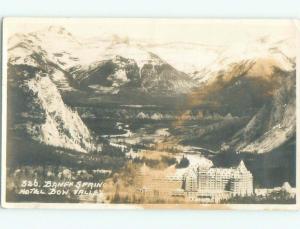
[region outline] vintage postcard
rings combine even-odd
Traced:
[[[5,18],[3,24],[2,108],[2,206],[9,208],[101,208],[136,209],[152,208],[183,209],[298,209],[299,198],[298,155],[296,150],[296,70],[299,65],[299,25],[297,20],[243,20],[153,19],[29,18]]]

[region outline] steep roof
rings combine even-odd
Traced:
[[[239,166],[238,164],[237,170],[239,170],[241,172],[248,172],[248,170],[245,165],[243,160],[241,160]]]

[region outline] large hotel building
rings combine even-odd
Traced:
[[[173,198],[183,198],[187,201],[198,202],[217,203],[224,199],[227,199],[233,196],[248,196],[253,194],[253,177],[250,171],[246,167],[242,160],[237,167],[225,168],[217,168],[212,166],[212,164],[208,166],[198,165],[194,165],[184,169],[177,169],[173,166],[165,170],[161,171],[151,169],[144,164],[141,168],[138,178],[137,186],[137,190],[150,198],[153,197],[164,199]]]

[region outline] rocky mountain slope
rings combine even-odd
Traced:
[[[252,118],[246,126],[233,137],[232,143],[238,151],[262,153],[269,152],[277,148],[294,137],[296,132],[296,81],[295,72],[283,72],[281,71],[277,74],[281,74],[279,81],[280,86],[274,90],[270,102],[263,105]]]
[[[28,41],[23,43],[27,39],[25,35],[23,41],[9,48],[8,57],[8,85],[10,94],[8,103],[11,110],[8,111],[12,121],[12,126],[20,137],[26,137],[35,141],[48,145],[70,149],[85,153],[95,149],[91,133],[82,121],[77,112],[66,106],[57,87],[52,79],[65,74],[55,63],[51,61],[49,55],[39,46]]]
[[[235,117],[240,117],[240,119],[233,120],[230,124],[226,119],[212,124],[203,129],[195,129],[193,136],[198,136],[198,140],[208,139],[207,144],[219,145],[221,150],[221,143],[224,143],[227,149],[233,151],[253,153],[263,153],[270,152],[295,137],[296,129],[296,77],[295,68],[290,71],[285,71],[274,66],[272,72],[268,75],[262,73],[257,77],[251,75],[253,66],[246,69],[241,65],[238,72],[243,74],[228,74],[220,75],[218,79],[210,84],[206,85],[206,91],[197,90],[190,95],[190,103],[187,109],[194,109],[198,107],[207,107],[215,112],[225,115],[230,113]]]
[[[205,139],[214,145],[223,142],[226,147],[233,151],[253,153],[264,153],[269,152],[281,146],[294,137],[296,132],[296,77],[295,66],[296,61],[295,44],[295,39],[288,38],[281,40],[274,40],[269,37],[264,37],[246,45],[236,44],[226,48],[207,47],[203,52],[207,52],[208,48],[213,49],[207,59],[211,59],[211,63],[190,74],[193,77],[198,80],[199,86],[189,94],[188,104],[186,109],[194,109],[198,107],[209,107],[209,109],[223,115],[230,113],[238,117],[244,117],[249,120],[242,128],[236,121],[229,125],[228,120],[216,123],[201,130],[195,130],[193,137],[198,135],[198,140]]]

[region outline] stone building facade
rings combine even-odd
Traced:
[[[171,167],[166,170],[160,171],[151,169],[145,165],[142,167],[138,176],[138,189],[146,195],[150,196],[155,194],[161,198],[168,198],[172,196],[183,197],[188,201],[199,202],[212,202],[216,203],[223,199],[229,198],[232,196],[248,196],[253,194],[253,177],[250,171],[246,167],[242,160],[237,167],[225,168],[218,168],[211,166],[194,165],[185,169],[183,173],[181,169],[176,169],[175,167]]]
[[[208,168],[204,168],[198,167],[195,171],[195,169],[188,171],[184,178],[185,184],[185,190],[194,191],[206,192],[213,191],[230,191],[234,195],[238,195],[242,196],[251,195],[253,192],[253,177],[250,171],[246,167],[242,160],[239,165],[235,168],[214,168],[216,167]]]

